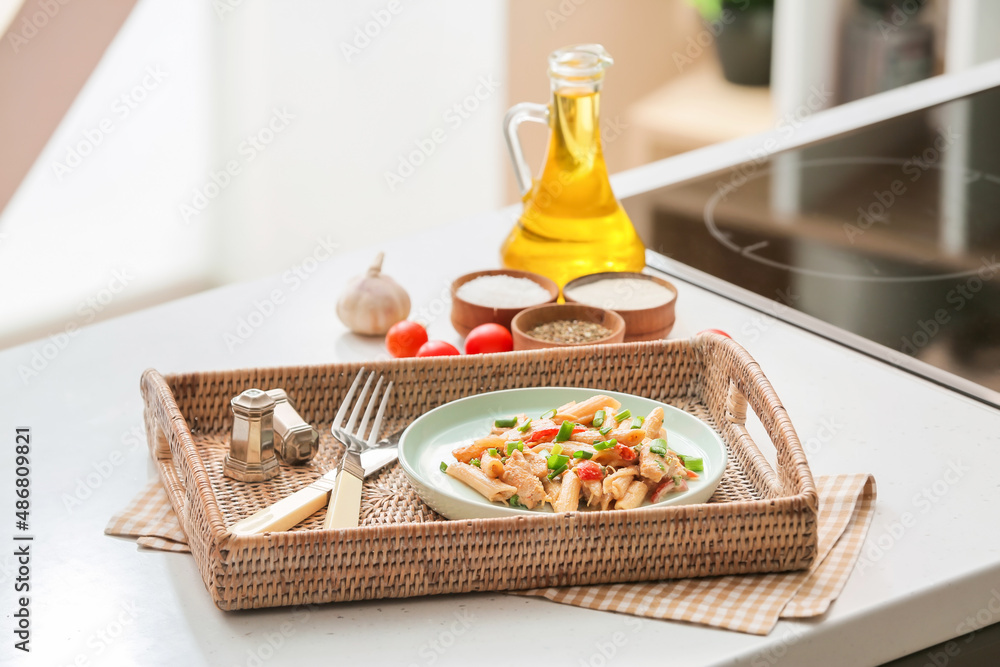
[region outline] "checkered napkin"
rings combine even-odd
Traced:
[[[787,573],[743,575],[665,581],[536,589],[516,594],[543,597],[560,603],[659,619],[686,621],[758,635],[767,635],[780,618],[805,618],[822,615],[839,595],[852,571],[859,555],[874,511],[876,492],[874,477],[862,474],[815,478],[821,505],[818,518],[818,555],[808,570]],[[154,480],[124,510],[113,517],[105,530],[105,534],[138,537],[140,546],[160,550],[189,551],[184,535],[159,480]]]

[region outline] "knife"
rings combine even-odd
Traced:
[[[365,479],[396,461],[398,454],[397,445],[401,431],[387,438],[387,443],[377,448],[367,450],[359,455],[353,452],[346,453],[340,465],[325,474],[306,487],[239,521],[229,527],[229,532],[234,535],[249,535],[288,530],[310,516],[318,510],[327,506],[330,495],[336,484],[337,475],[342,466],[354,467],[355,473],[362,473]],[[343,475],[345,479],[361,480],[357,476]]]

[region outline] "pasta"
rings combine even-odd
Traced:
[[[655,503],[670,494],[687,490],[688,479],[697,479],[703,464],[701,460],[679,455],[667,446],[663,408],[657,407],[646,416],[633,415],[615,399],[604,395],[596,395],[580,402],[571,402],[553,409],[535,419],[524,414],[494,420],[488,435],[457,447],[452,452],[455,462],[441,462],[441,469],[447,474],[471,487],[489,500],[527,509],[544,509],[548,503],[555,512],[577,511],[582,503],[588,508],[604,510],[622,510],[640,507],[648,500]]]

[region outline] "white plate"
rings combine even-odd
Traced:
[[[457,400],[434,409],[415,420],[402,435],[399,445],[399,461],[422,500],[438,513],[450,519],[490,518],[524,514],[553,513],[549,505],[543,510],[517,509],[490,501],[466,485],[441,471],[440,462],[455,462],[451,452],[460,442],[488,435],[494,419],[525,413],[533,418],[572,400],[581,401],[598,393],[614,397],[635,415],[646,415],[656,406],[662,407],[669,446],[678,453],[703,458],[704,468],[697,480],[689,480],[688,491],[668,495],[655,506],[702,503],[710,499],[724,474],[727,456],[724,443],[711,427],[687,412],[649,399],[622,393],[582,388],[522,388],[482,394]],[[652,506],[647,504],[637,510]]]

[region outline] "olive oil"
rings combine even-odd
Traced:
[[[550,277],[561,287],[574,278],[593,273],[609,271],[639,271],[645,266],[644,247],[627,215],[612,192],[603,155],[600,133],[600,78],[603,68],[589,81],[580,77],[555,76],[553,65],[553,99],[548,111],[550,137],[546,159],[540,178],[534,179],[524,198],[524,212],[503,245],[501,253],[504,267],[527,270]]]

